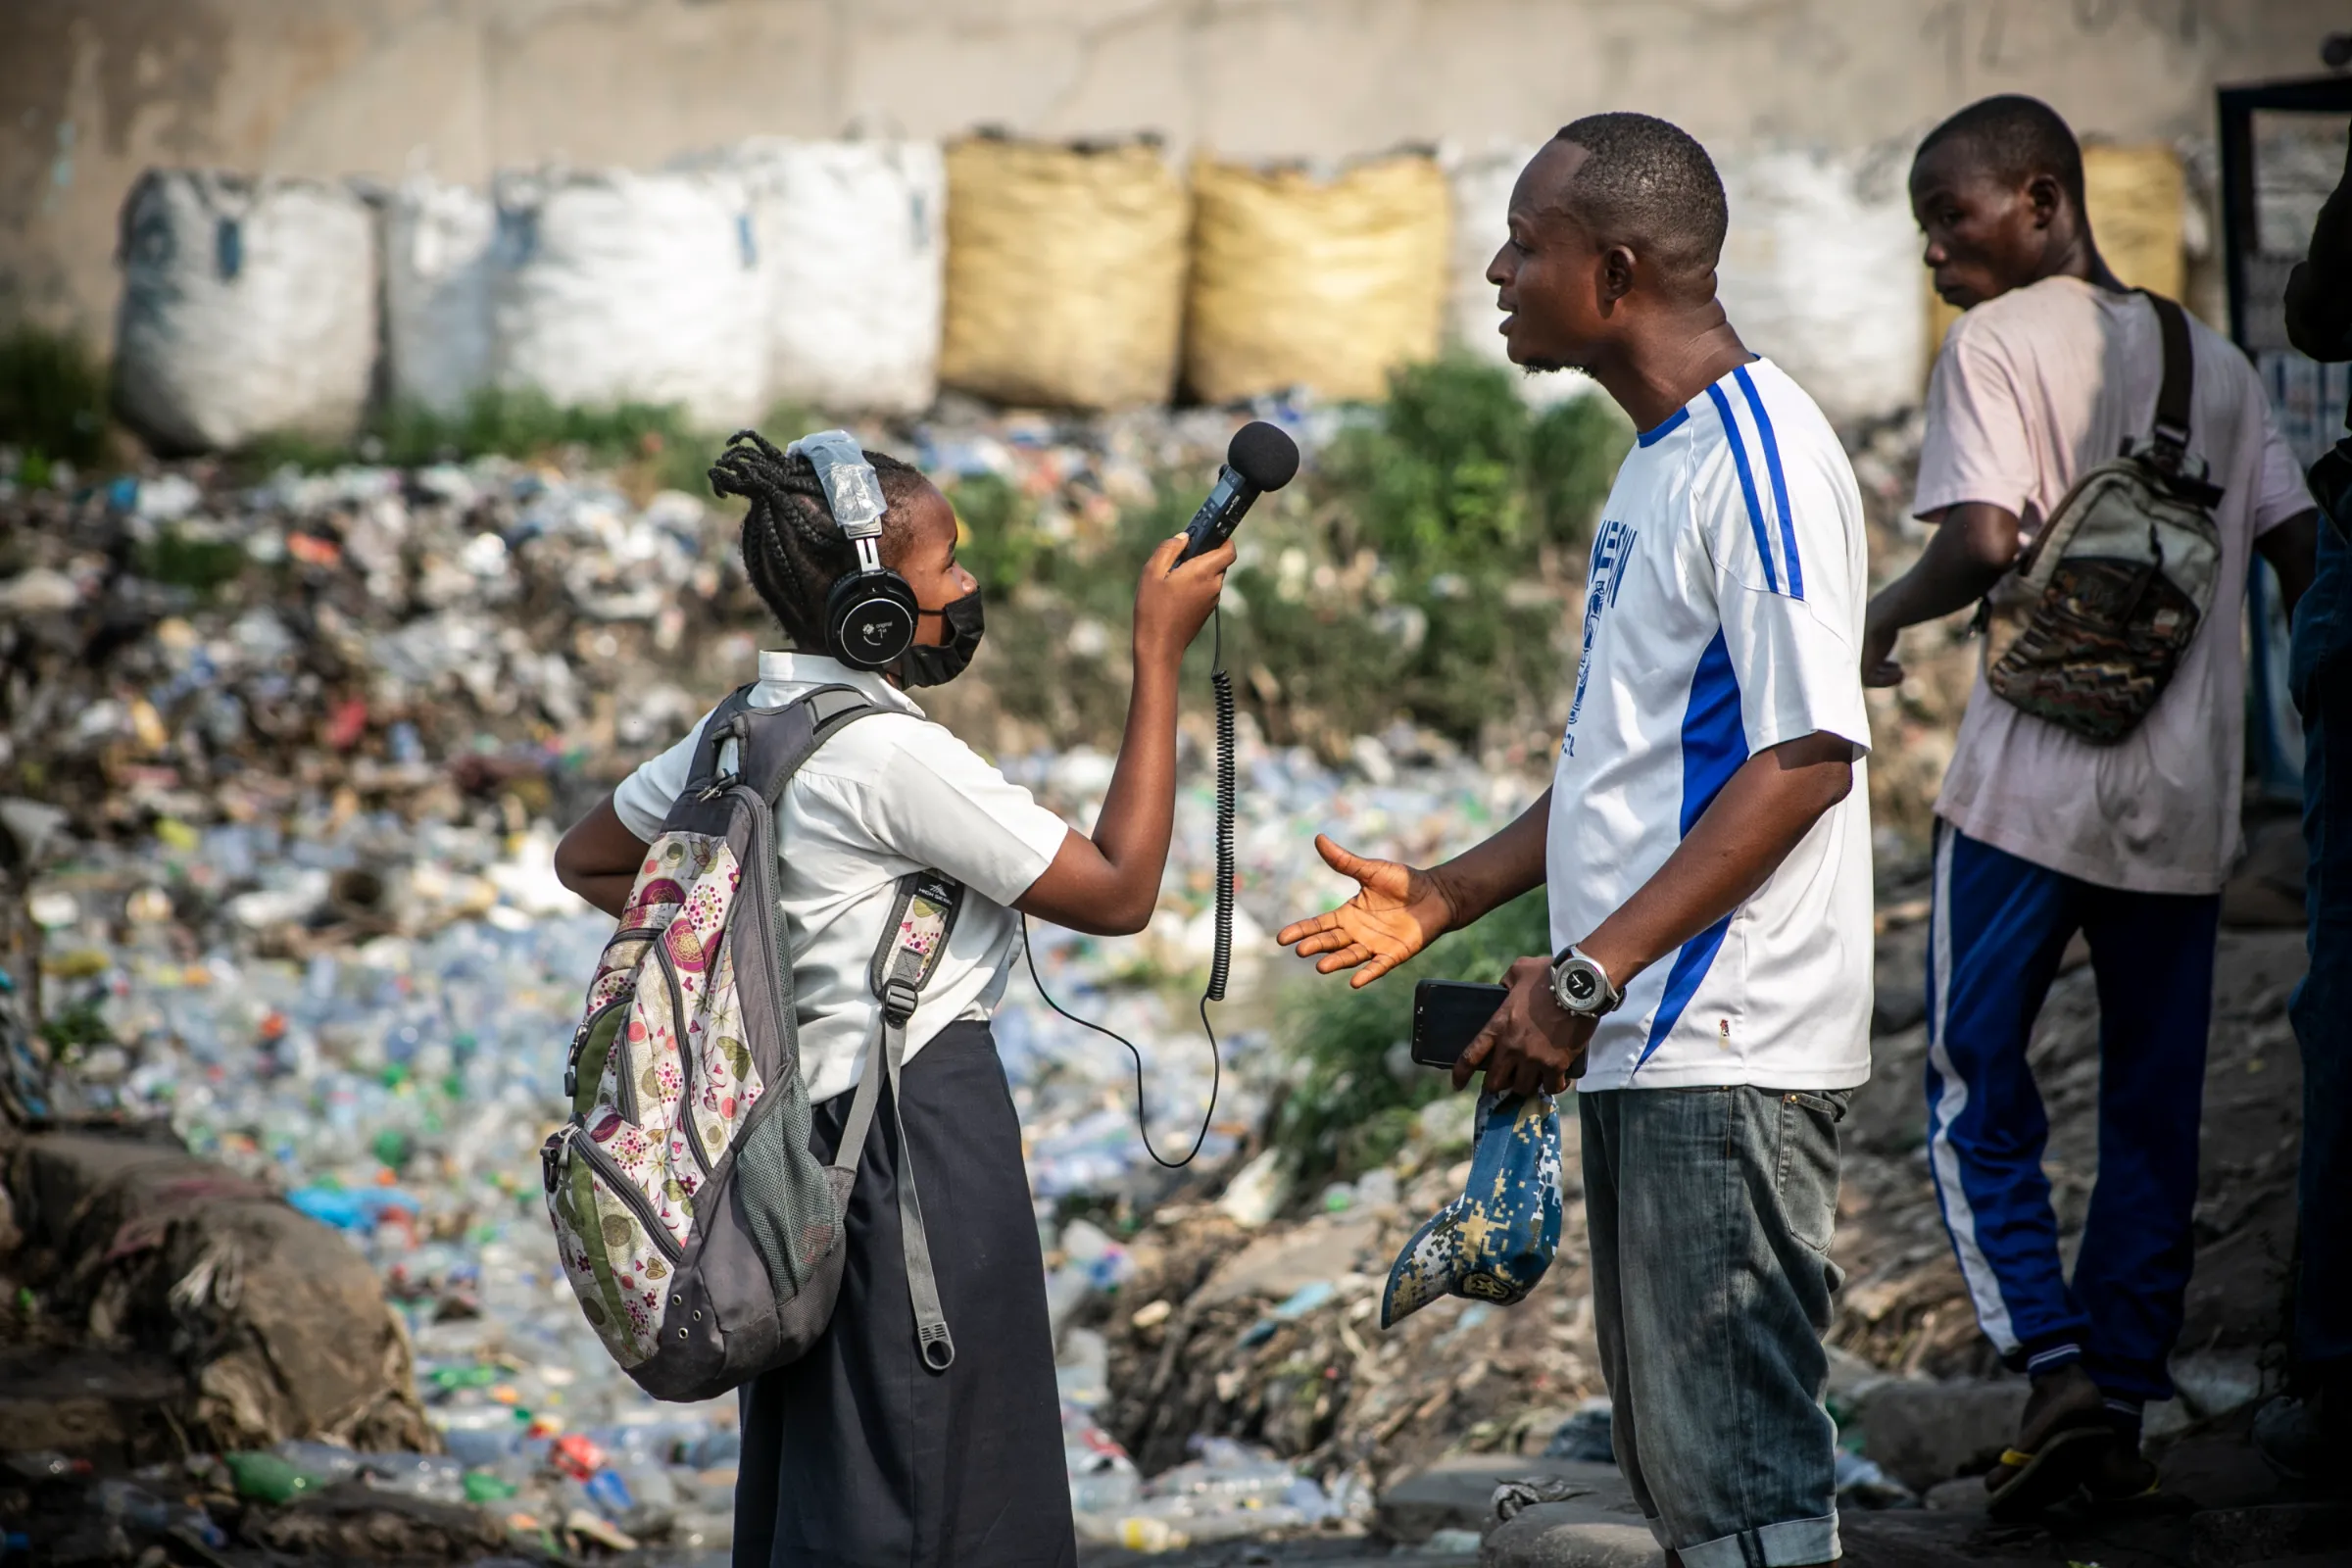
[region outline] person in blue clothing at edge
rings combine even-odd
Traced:
[[[2086,1493],[2093,1504],[2130,1502],[2154,1493],[2158,1475],[2139,1449],[2142,1405],[2174,1396],[2169,1370],[2190,1272],[2200,1119],[2221,892],[2239,845],[2244,676],[2241,627],[2246,570],[2256,548],[2275,566],[2290,609],[2311,579],[2315,525],[2310,495],[2273,425],[2260,382],[2242,352],[2192,318],[2189,453],[2208,463],[2222,546],[2213,613],[2145,718],[2112,745],[2096,745],[1993,696],[1980,671],[1938,797],[1928,975],[1928,1132],[1931,1168],[1950,1240],[1983,1333],[2032,1387],[2014,1442],[1985,1479],[1995,1514],[2028,1514]],[[2006,577],[2081,473],[2150,431],[2164,361],[2157,309],[2120,283],[2100,257],[2084,209],[2082,155],[2072,130],[2045,103],[2013,94],[1977,102],[1933,130],[1916,153],[1909,187],[1937,294],[1962,310],[1933,368],[1914,514],[1936,526],[1918,562],[1871,602],[1862,676],[1875,685],[1900,681],[1894,649],[1900,629],[1977,605],[2019,603]],[[2026,1056],[2033,1023],[2076,932],[2087,939],[2100,1009],[2099,1170],[2070,1279],[2042,1165],[2048,1122]]]
[[[2345,1198],[2352,1190],[2352,436],[2347,436],[2310,471],[2310,487],[2321,504],[2317,574],[2294,616],[2289,685],[2303,720],[2309,971],[2289,1004],[2304,1065],[2303,1126],[2298,1197],[2300,1241],[2292,1337],[2297,1390],[2258,1412],[2253,1437],[2265,1456],[2286,1476],[2341,1493],[2352,1454],[2352,1214]],[[2287,332],[2296,349],[2318,362],[2352,362],[2352,137],[2348,137],[2345,173],[2320,214],[2305,261],[2291,272],[2284,301]]]
[[[1500,1011],[1463,1056],[1456,1087],[1483,1066],[1489,1090],[1559,1092],[1576,1080],[1596,1324],[1618,1461],[1660,1545],[1685,1568],[1769,1568],[1838,1560],[1834,1426],[1824,1409],[1840,1116],[1868,1073],[1873,938],[1868,801],[1858,778],[1869,740],[1859,669],[1867,561],[1859,490],[1835,432],[1803,389],[1743,347],[1714,293],[1728,205],[1714,166],[1696,141],[1661,120],[1614,112],[1571,122],[1527,165],[1510,198],[1508,238],[1491,266],[1511,360],[1532,370],[1584,370],[1643,431],[1616,477],[1592,548],[1578,673],[1550,789],[1506,829],[1429,870],[1360,858],[1319,836],[1325,860],[1360,887],[1342,906],[1279,933],[1326,973],[1352,967],[1361,986],[1530,888],[1546,885],[1554,956],[1516,960]]]

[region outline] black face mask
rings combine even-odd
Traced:
[[[904,687],[915,688],[944,685],[964,671],[977,650],[985,631],[980,590],[976,589],[937,611],[946,620],[949,636],[944,645],[914,645],[900,659],[898,672]]]

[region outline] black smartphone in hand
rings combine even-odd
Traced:
[[[1415,1063],[1446,1070],[1453,1068],[1466,1049],[1496,1012],[1508,993],[1505,985],[1425,978],[1415,987],[1410,1056]]]

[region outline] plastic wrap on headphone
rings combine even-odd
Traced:
[[[878,537],[885,509],[878,478],[855,437],[840,428],[808,433],[790,444],[787,451],[808,457],[825,492],[829,508],[845,535],[854,540]]]

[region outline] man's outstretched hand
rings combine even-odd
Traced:
[[[1360,988],[1410,958],[1455,923],[1452,906],[1432,874],[1394,861],[1364,859],[1319,834],[1314,845],[1331,868],[1358,882],[1359,892],[1337,908],[1285,926],[1276,939],[1302,957],[1317,956],[1316,969],[1323,974],[1355,967],[1350,986]]]

